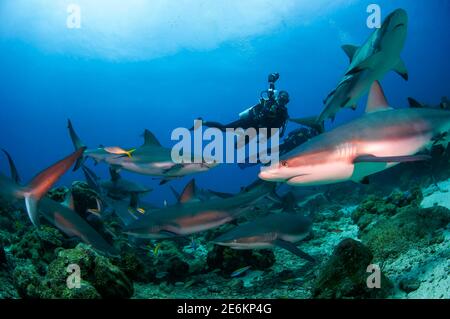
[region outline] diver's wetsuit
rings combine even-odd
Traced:
[[[207,121],[203,121],[202,125],[209,127],[216,128],[222,131],[226,131],[227,128],[232,129],[242,128],[243,129],[253,128],[258,129],[263,128],[267,128],[270,135],[272,128],[280,129],[280,137],[283,136],[286,128],[286,124],[289,117],[286,106],[289,101],[289,94],[283,90],[279,92],[278,96],[275,96],[275,82],[279,79],[279,74],[274,73],[269,75],[269,88],[266,92],[267,94],[267,98],[261,98],[259,103],[240,114],[240,119],[227,124],[223,124],[218,122]]]
[[[222,124],[218,122],[207,121],[203,121],[204,126],[216,128],[224,131],[228,128],[235,129],[240,128],[244,129],[253,128],[257,129],[262,128],[268,128],[266,129],[276,128],[281,129],[280,136],[283,136],[285,129],[288,117],[287,107],[275,104],[278,102],[269,100],[264,102],[259,103],[249,110],[249,114],[245,117],[229,123],[227,124]],[[273,103],[270,108],[272,109],[267,109],[267,103]],[[266,106],[263,105],[265,102]]]

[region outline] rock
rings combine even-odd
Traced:
[[[402,278],[399,283],[399,288],[404,291],[404,292],[409,293],[418,289],[419,289],[421,282],[416,279],[408,277],[404,277],[406,278]]]
[[[41,281],[41,277],[37,271],[35,266],[31,262],[30,260],[23,260],[17,263],[12,273],[13,283],[20,297],[25,298],[40,298],[39,288]]]
[[[381,289],[375,288],[371,289],[367,287],[367,279],[370,273],[366,272],[368,265],[370,265],[373,257],[369,249],[361,243],[352,239],[343,239],[336,247],[331,257],[321,268],[318,276],[315,282],[313,292],[313,297],[318,298],[381,298],[386,297],[392,288],[392,285],[385,276],[381,273]]]
[[[377,259],[384,260],[388,258],[396,258],[402,253],[413,247],[426,247],[434,243],[442,241],[442,229],[446,227],[450,221],[450,210],[440,206],[424,209],[412,206],[408,206],[400,209],[398,214],[394,217],[390,218],[382,218],[377,222],[368,230],[359,235],[363,243],[367,244],[374,254]]]
[[[235,250],[224,246],[214,245],[212,250],[208,254],[207,259],[207,263],[210,269],[219,269],[228,275],[234,271],[242,267],[251,266],[253,270],[257,269],[262,270],[269,268],[275,263],[275,256],[271,250]]]
[[[0,247],[0,266],[4,265],[4,263],[5,265],[7,261],[6,257],[6,254],[3,247],[1,245]]]
[[[112,264],[109,259],[95,252],[91,247],[84,244],[80,244],[75,248],[60,251],[56,260],[49,265],[47,273],[44,280],[45,287],[51,290],[56,298],[64,298],[70,296],[74,293],[80,295],[80,292],[68,291],[66,281],[69,274],[67,270],[68,266],[74,264],[79,266],[80,270],[81,280],[85,282],[83,287],[85,293],[89,296],[95,298],[99,296],[103,298],[128,298],[132,296],[134,291],[132,283],[120,269],[120,268]]]

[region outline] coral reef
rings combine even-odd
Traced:
[[[388,279],[381,273],[381,289],[367,288],[367,276],[368,278],[367,268],[372,262],[373,256],[370,250],[361,243],[352,239],[345,239],[338,244],[329,260],[325,263],[319,271],[319,274],[314,287],[313,296],[316,298],[382,298],[387,296],[392,286]]]

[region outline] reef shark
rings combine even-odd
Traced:
[[[65,172],[70,168],[81,155],[83,150],[81,149],[55,164],[37,175],[28,186],[21,186],[18,171],[11,156],[7,151],[3,150],[8,160],[11,173],[11,179],[1,174],[0,175],[0,197],[10,201],[25,198],[25,204],[29,217],[36,226],[39,222],[38,212],[42,214],[46,220],[70,237],[74,236],[91,245],[96,249],[108,255],[116,255],[117,251],[110,245],[84,220],[72,209],[49,198],[44,196],[45,194],[59,178]]]
[[[447,145],[449,141],[448,131],[450,130],[450,112],[437,109],[410,108],[396,109],[389,107],[380,85],[376,80],[370,91],[365,115],[355,120],[313,138],[280,158],[280,162],[275,165],[262,169],[258,176],[262,179],[269,181],[284,182],[290,185],[315,185],[335,183],[350,180],[358,182],[368,183],[367,176],[384,170],[403,162],[417,161],[430,159],[429,155],[421,155],[417,152],[428,149],[437,144]]]
[[[215,244],[229,247],[233,249],[264,249],[278,247],[285,249],[298,256],[309,261],[314,262],[314,258],[301,250],[294,244],[308,236],[311,230],[312,222],[311,218],[289,213],[282,213],[278,214],[273,214],[258,218],[244,224],[240,225],[220,236],[213,241]]]
[[[92,176],[95,176],[98,185],[109,197],[120,200],[133,196],[139,196],[151,192],[153,189],[129,180],[122,178],[120,174],[114,168],[110,168],[110,180],[100,180],[90,169],[83,165],[82,169],[84,171]]]
[[[140,200],[139,196],[150,190],[146,188],[144,193],[140,191],[145,190],[141,187],[125,188],[122,192],[118,192],[116,188],[111,194],[111,189],[107,186],[111,185],[100,180],[100,178],[91,170],[84,165],[81,166],[84,173],[86,181],[91,189],[92,189],[98,194],[97,203],[97,208],[88,210],[88,212],[100,217],[102,217],[110,211],[117,215],[124,225],[127,225],[133,222],[150,211],[157,208],[156,206],[146,203]]]
[[[217,163],[205,161],[201,163],[177,163],[173,161],[171,154],[171,149],[162,146],[153,133],[146,129],[143,134],[144,138],[144,144],[136,148],[132,148],[127,150],[117,146],[107,147],[102,146],[96,149],[87,149],[83,154],[83,160],[86,158],[92,158],[97,163],[102,162],[106,162],[116,170],[122,169],[140,174],[155,176],[161,176],[161,185],[173,179],[196,173],[204,172],[218,165]],[[75,148],[78,149],[85,146],[76,133],[69,119],[68,127],[71,138]],[[81,167],[82,160],[77,163],[76,168]]]
[[[376,80],[381,80],[388,71],[393,70],[400,74],[406,81],[408,78],[408,73],[405,64],[400,58],[400,54],[405,44],[407,33],[408,17],[406,11],[402,9],[397,9],[386,17],[381,27],[375,31],[361,47],[350,45],[343,45],[343,49],[350,59],[350,65],[345,75],[338,85],[336,89],[330,93],[324,101],[325,107],[319,116],[316,122],[321,123],[328,118],[334,119],[337,112],[342,108],[349,107],[356,110],[356,105],[360,97],[368,91],[372,83]]]
[[[216,198],[204,201],[198,199],[195,195],[195,184],[189,183],[180,196],[180,200],[177,204],[165,207],[151,212],[130,225],[126,229],[126,233],[135,237],[157,239],[170,238],[180,236],[184,236],[218,227],[233,220],[242,214],[251,210],[253,204],[259,200],[273,192],[275,188],[275,184],[267,183],[262,181],[258,181],[245,188],[239,193],[231,197],[223,198]]]

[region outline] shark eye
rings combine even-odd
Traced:
[[[282,161],[281,162],[281,166],[286,167],[288,167],[288,164],[286,160]]]

